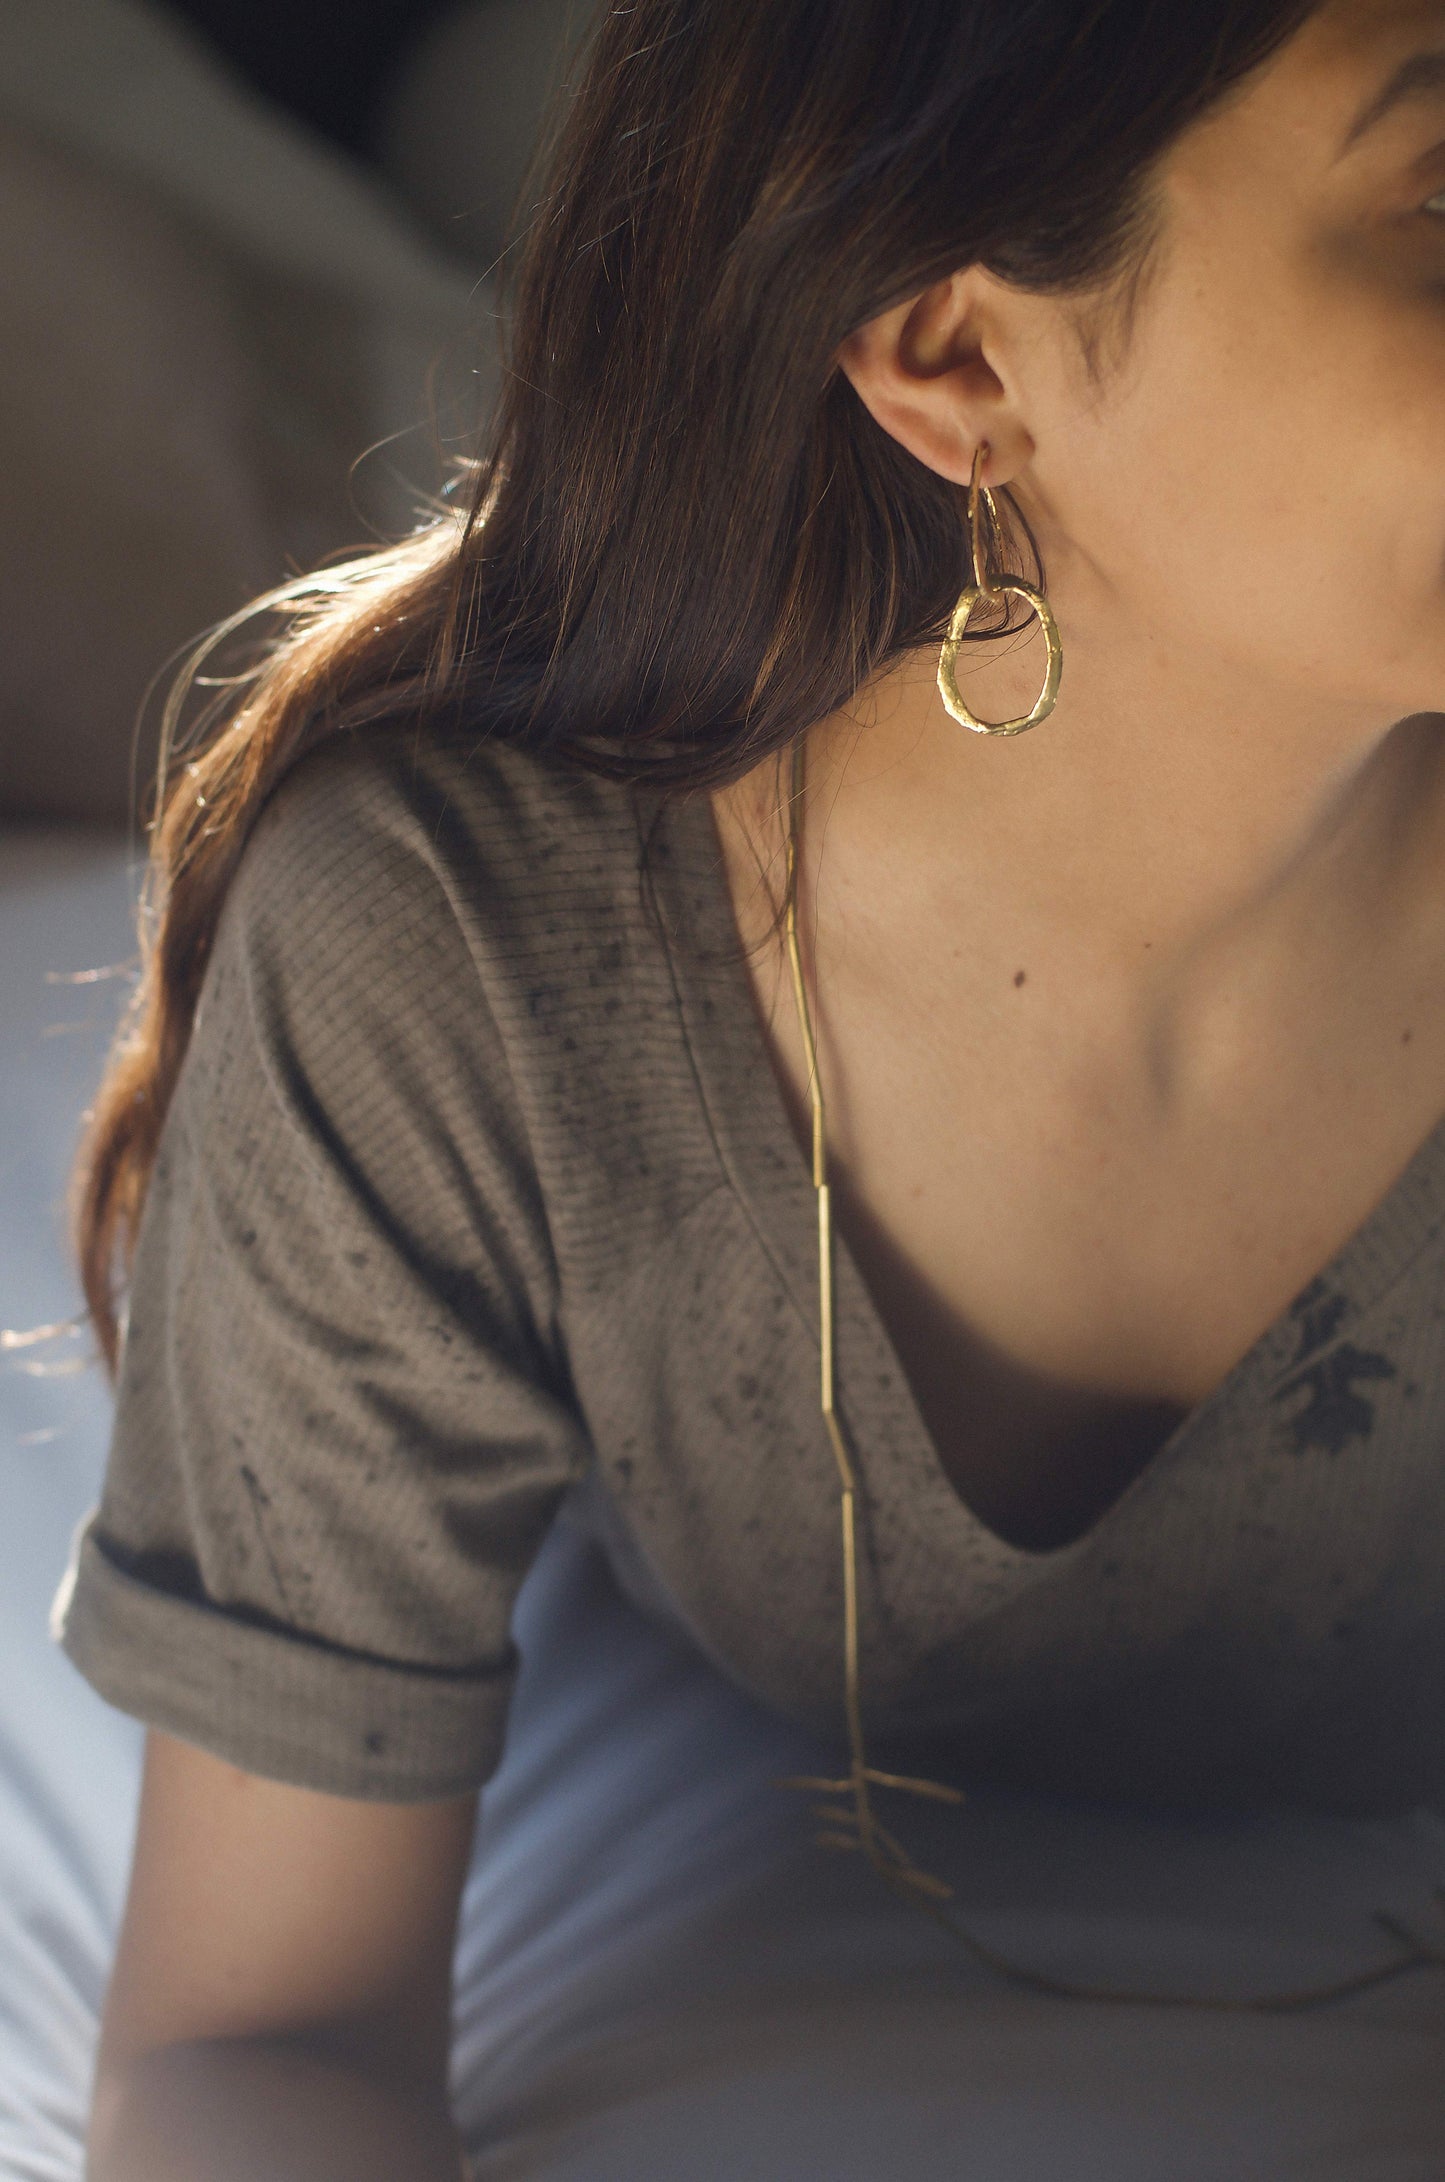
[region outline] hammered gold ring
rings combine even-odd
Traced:
[[[1013,736],[1035,725],[1052,711],[1057,698],[1062,672],[1062,648],[1054,613],[1042,593],[1020,578],[999,576],[986,587],[976,583],[964,590],[957,602],[940,655],[937,680],[941,698],[952,719],[976,732],[988,735]],[[959,691],[956,678],[956,659],[970,619],[981,599],[992,600],[1009,593],[1026,601],[1038,617],[1049,653],[1043,688],[1031,711],[1023,716],[1001,722],[984,721],[969,708]]]

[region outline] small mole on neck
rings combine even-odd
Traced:
[[[1402,1032],[1401,1043],[1406,1044],[1410,1043],[1412,1038],[1412,1029],[1407,1028]]]
[[[1013,981],[1015,988],[1021,987],[1025,982],[1026,978],[1026,974],[1025,970],[1021,968],[1015,974]]]

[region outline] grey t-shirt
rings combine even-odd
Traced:
[[[441,1798],[482,1783],[498,1758],[513,1670],[508,1618],[518,1586],[563,1499],[600,1534],[623,1583],[772,1707],[841,1734],[841,1581],[835,1471],[819,1413],[814,1197],[757,1021],[707,798],[660,799],[524,754],[389,725],[323,745],[285,781],[255,830],[228,901],[142,1226],[108,1476],[61,1603],[69,1656],[112,1702],[249,1770],[347,1796]],[[881,1749],[943,1739],[952,1769],[1080,1793],[1192,1803],[1292,1799],[1383,1810],[1445,1788],[1445,1121],[1367,1220],[1085,1537],[1043,1553],[1002,1543],[950,1487],[846,1243],[837,1242],[838,1397],[862,1473],[862,1664],[866,1717]]]

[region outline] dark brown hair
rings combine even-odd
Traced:
[[[833,360],[844,336],[888,306],[969,262],[1035,290],[1124,303],[1152,241],[1151,174],[1173,138],[1254,70],[1314,8],[1311,0],[619,0],[604,9],[543,170],[517,267],[502,397],[486,451],[465,467],[466,506],[437,513],[404,542],[292,584],[256,603],[247,626],[270,631],[259,659],[196,713],[189,705],[208,640],[172,694],[142,933],[142,977],[95,1106],[78,1167],[78,1230],[85,1292],[105,1357],[117,1353],[117,1297],[227,886],[258,810],[302,750],[350,723],[434,712],[480,737],[517,740],[613,777],[693,790],[730,780],[843,704],[890,659],[940,634],[963,578],[963,536],[956,490],[907,455],[869,419]]]

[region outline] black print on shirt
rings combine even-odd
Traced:
[[[1334,1456],[1353,1439],[1367,1439],[1374,1429],[1375,1403],[1357,1390],[1359,1384],[1396,1378],[1397,1366],[1381,1352],[1365,1350],[1346,1340],[1323,1354],[1317,1354],[1329,1342],[1349,1308],[1348,1299],[1316,1279],[1296,1298],[1290,1312],[1299,1324],[1300,1337],[1290,1374],[1275,1388],[1272,1399],[1278,1403],[1303,1390],[1307,1399],[1289,1422],[1296,1453],[1318,1450]]]

